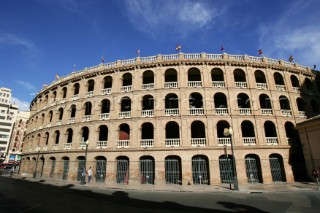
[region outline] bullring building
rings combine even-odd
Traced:
[[[209,187],[216,184],[228,183],[236,173],[239,183],[268,183],[276,181],[290,182],[305,178],[304,160],[298,135],[295,129],[295,124],[319,113],[319,89],[315,81],[315,76],[310,68],[294,63],[269,58],[244,55],[218,54],[181,54],[149,56],[101,64],[72,73],[56,80],[41,90],[32,101],[30,106],[31,114],[24,143],[20,175],[57,179],[79,181],[82,169],[92,167],[95,182],[104,185],[129,185],[137,187],[147,184],[161,187],[169,184],[186,185],[203,185]],[[223,133],[230,128],[234,129],[231,137]],[[230,152],[233,143],[234,153]]]

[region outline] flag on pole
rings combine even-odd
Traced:
[[[263,53],[262,49],[259,49],[258,51],[258,55],[262,55]]]
[[[76,64],[74,64],[74,72],[76,69]]]
[[[140,56],[140,51],[141,53],[140,49],[137,49],[136,52],[137,55]]]
[[[316,69],[316,64],[314,64],[314,68],[312,69]]]
[[[177,45],[176,47],[176,51],[181,50],[182,46],[181,45]]]
[[[59,75],[57,73],[55,76],[56,79],[60,79]]]
[[[102,55],[101,62],[104,63],[104,61],[105,61],[103,56]]]
[[[293,61],[293,57],[292,54],[289,58],[289,61],[292,62]]]
[[[220,50],[224,52],[225,50],[223,43],[220,49]]]

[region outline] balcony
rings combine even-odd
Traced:
[[[143,90],[149,90],[154,89],[154,83],[150,83],[148,84],[143,84],[142,87]]]
[[[52,126],[53,125],[50,123],[45,126],[48,128]]]
[[[276,85],[277,90],[280,91],[285,91],[286,89],[285,90],[285,85]]]
[[[140,147],[153,147],[154,145],[154,139],[142,139],[140,142]]]
[[[79,98],[79,94],[75,94],[77,95],[73,95],[71,99],[73,101],[80,99]]]
[[[243,139],[243,145],[256,145],[256,141],[255,137],[243,137],[242,141]]]
[[[247,88],[247,82],[235,82],[235,87],[238,88]]]
[[[218,146],[230,146],[231,145],[231,141],[230,137],[225,137],[227,138],[218,138]]]
[[[204,115],[204,108],[193,108],[189,109],[190,116],[191,115]]]
[[[307,90],[307,94],[313,96],[314,96],[314,94],[313,90]]]
[[[60,104],[62,104],[66,102],[66,99],[64,98],[60,100]]]
[[[188,87],[202,87],[202,85],[201,81],[188,81]]]
[[[129,86],[122,86],[121,88],[121,92],[128,92],[132,91],[132,85],[127,85]]]
[[[194,146],[205,146],[206,144],[206,138],[192,138],[191,141],[191,145]]]
[[[101,90],[101,95],[111,94],[111,92],[112,88],[106,88]]]
[[[240,111],[240,115],[251,115],[251,108],[240,108],[239,111]]]
[[[45,145],[42,149],[42,151],[48,151],[48,147],[46,146]]]
[[[67,123],[68,124],[76,123],[75,122],[75,117],[73,117],[69,119]]]
[[[154,116],[154,110],[142,110],[141,112],[141,116],[144,117],[150,117]]]
[[[97,141],[96,148],[107,148],[107,145],[108,141]]]
[[[165,146],[168,147],[179,147],[180,145],[180,139],[178,138],[176,139],[165,139]]]
[[[165,109],[165,115],[168,116],[172,116],[179,115],[179,109],[175,108],[176,109]]]
[[[217,87],[218,88],[225,87],[225,82],[223,81],[212,81],[212,87]]]
[[[109,113],[103,113],[99,115],[99,120],[104,120],[109,119]]]
[[[86,122],[91,120],[91,115],[86,115],[82,117],[82,122]]]
[[[52,150],[55,151],[53,150],[58,150],[59,146],[58,144],[54,144],[53,146],[52,144]]]
[[[272,109],[261,109],[261,114],[264,115],[272,115],[273,113]]]
[[[282,116],[286,116],[291,117],[292,115],[292,114],[291,110],[287,110],[281,109]]]
[[[131,111],[127,111],[123,112],[119,112],[119,118],[130,118],[131,116]]]
[[[64,146],[64,150],[70,150],[72,147],[72,143],[65,143]]]
[[[128,148],[129,146],[129,144],[130,140],[118,140],[117,143],[117,148]]]
[[[87,144],[84,142],[82,142],[80,143],[78,148],[81,149],[86,149]]]
[[[164,87],[167,88],[177,88],[178,86],[178,82],[165,82],[165,83]]]
[[[299,111],[298,113],[299,117],[306,117],[306,115],[305,111]]]
[[[228,108],[216,108],[215,111],[216,114],[219,115],[228,115]]]
[[[298,87],[294,87],[292,88],[295,93],[300,93],[300,88]]]
[[[56,122],[56,126],[57,126],[61,125],[62,121],[63,120],[60,120]]]
[[[256,83],[257,89],[262,89],[266,90],[267,88],[267,84],[265,83]]]
[[[93,91],[90,91],[85,93],[85,97],[88,98],[93,96]]]
[[[278,145],[278,141],[277,137],[266,137],[267,145]]]

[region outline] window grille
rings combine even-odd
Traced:
[[[118,158],[117,161],[117,177],[116,175],[117,183],[119,183],[128,184],[129,176],[129,160],[126,158]]]
[[[199,157],[194,157],[192,160],[192,167],[193,183],[196,184],[208,184],[209,186],[209,177],[208,164],[207,160],[203,157],[201,156],[197,156]]]
[[[150,158],[145,158],[140,160],[140,170],[141,180],[141,184],[154,184],[154,160]]]
[[[181,167],[181,160],[175,157],[168,157],[165,161],[165,175],[166,183],[169,184],[182,184]]]

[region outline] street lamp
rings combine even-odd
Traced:
[[[38,148],[38,152],[37,156],[36,163],[33,175],[33,178],[36,178],[37,174],[37,166],[40,152],[40,148]]]
[[[86,175],[85,177],[86,167],[87,153],[89,143],[88,139],[85,143],[85,147],[86,145],[85,150],[85,157],[84,166],[81,176],[81,184],[84,184],[82,185],[86,184],[85,179]]]
[[[229,136],[230,137],[231,149],[233,164],[233,173],[234,177],[233,175],[234,190],[239,190],[238,186],[237,173],[235,159],[233,145],[232,137],[233,133],[232,127],[228,127],[230,128],[225,128],[224,130],[224,134],[225,136]]]

